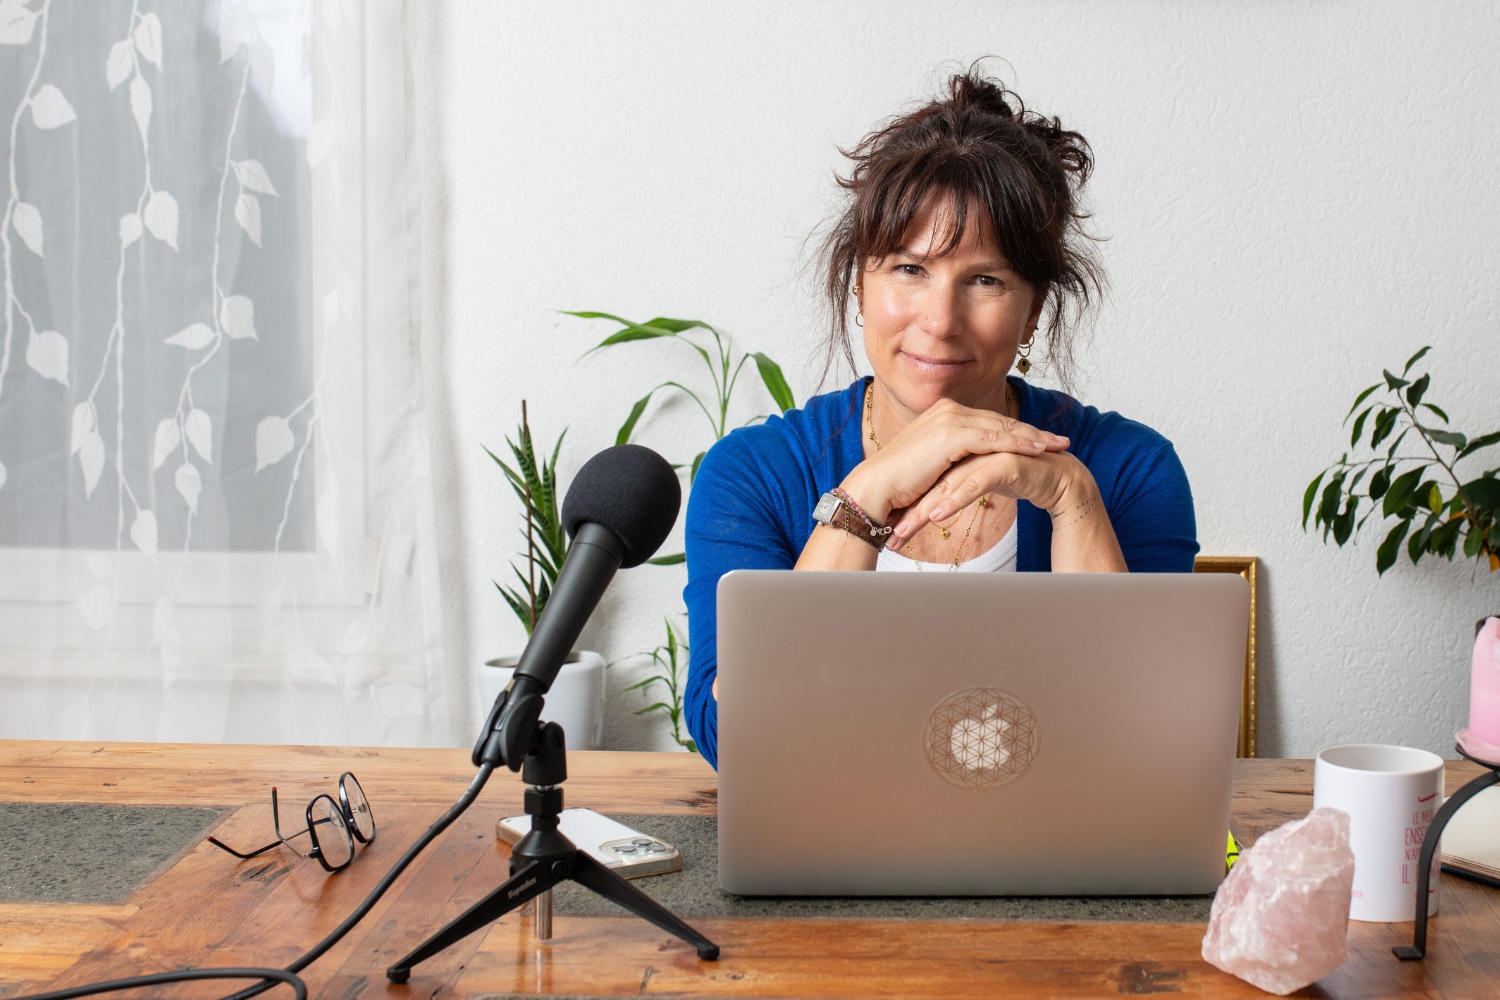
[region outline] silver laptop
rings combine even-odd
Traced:
[[[718,586],[719,720],[719,878],[726,892],[751,895],[1138,895],[1211,893],[1223,878],[1249,610],[1248,584],[1231,574],[946,574],[738,571],[724,575]]]

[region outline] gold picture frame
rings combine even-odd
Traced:
[[[1256,557],[1197,556],[1194,563],[1194,572],[1236,573],[1247,581],[1250,589],[1250,600],[1246,660],[1243,678],[1240,723],[1238,742],[1238,757],[1257,757],[1257,692],[1256,685],[1257,663],[1257,623],[1258,601],[1257,573],[1258,561]]]

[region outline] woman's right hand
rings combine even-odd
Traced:
[[[992,411],[967,407],[948,399],[941,399],[911,422],[876,453],[854,468],[841,485],[877,522],[889,524],[892,512],[908,507],[929,493],[952,466],[971,456],[1011,453],[1027,457],[1068,450],[1069,439]]]

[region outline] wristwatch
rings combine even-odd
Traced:
[[[891,528],[878,525],[853,509],[844,499],[830,492],[823,494],[812,513],[814,520],[824,525],[841,529],[865,541],[878,550],[884,547],[884,536],[890,534]]]

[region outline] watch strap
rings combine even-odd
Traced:
[[[848,498],[840,495],[842,491],[824,493],[813,513],[815,520],[824,525],[843,530],[866,542],[878,550],[884,547],[884,539],[892,530],[888,527],[883,527],[867,517],[862,510],[856,510]]]

